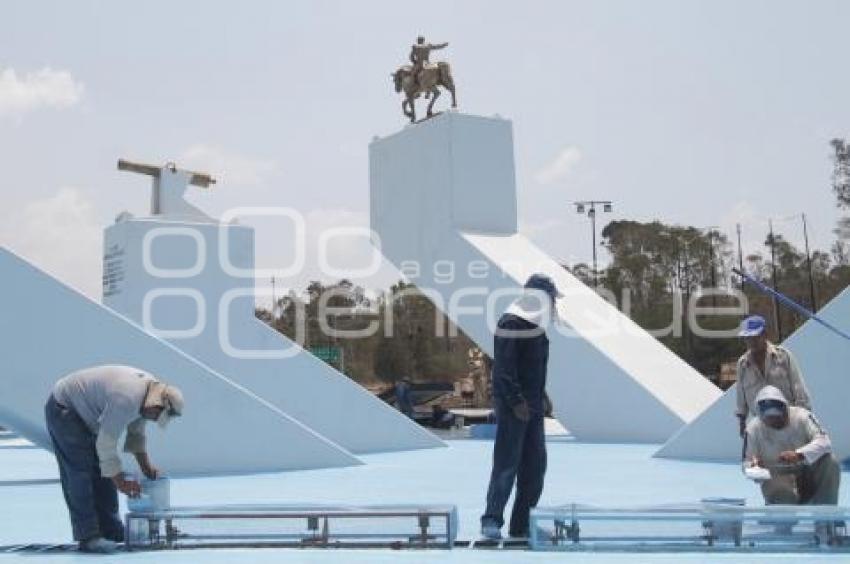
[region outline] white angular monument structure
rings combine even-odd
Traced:
[[[230,474],[347,466],[361,464],[355,456],[300,423],[280,410],[163,341],[147,333],[130,321],[62,284],[4,248],[0,248],[0,275],[3,281],[0,296],[0,422],[41,447],[51,448],[44,421],[44,405],[56,380],[76,369],[103,364],[127,364],[146,370],[181,388],[187,400],[184,417],[174,421],[164,433],[155,425],[147,425],[152,459],[171,476]]]
[[[214,181],[207,176],[166,166],[161,168],[123,163],[118,167],[153,176],[152,216],[135,218],[123,213],[105,232],[104,255],[104,305],[134,321],[226,377],[249,390],[318,433],[355,454],[437,447],[445,443],[357,384],[259,320],[255,316],[254,230],[237,223],[238,216],[269,215],[291,222],[295,213],[283,208],[254,208],[235,211],[231,221],[214,220],[182,200],[188,184],[204,186]],[[299,245],[297,241],[281,241],[281,245]]]
[[[552,277],[566,297],[561,300],[559,314],[572,331],[571,335],[550,332],[549,391],[558,418],[579,440],[596,441],[662,442],[699,414],[721,394],[717,388],[517,232],[517,204],[511,123],[503,119],[446,113],[375,141],[370,146],[371,224],[383,254],[434,301],[440,309],[484,350],[492,355],[494,324],[530,274],[541,271]]]
[[[846,376],[850,365],[850,342],[813,320],[808,320],[782,343],[794,353],[811,395],[814,413],[829,432],[835,453],[841,460],[850,457],[850,410],[847,405],[850,394],[850,379]],[[659,457],[693,460],[741,460],[741,440],[738,435],[738,425],[735,416],[735,387],[733,386],[702,414],[676,434],[655,455]],[[850,330],[850,288],[846,288],[818,312],[818,316],[844,331]]]

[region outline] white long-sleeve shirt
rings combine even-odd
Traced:
[[[115,365],[105,365],[85,369],[75,372],[59,380],[54,387],[53,396],[57,402],[75,411],[96,436],[96,447],[102,476],[111,477],[123,471],[118,451],[118,440],[126,429],[124,452],[142,453],[146,450],[145,421],[141,416],[141,410],[150,384],[157,380],[152,375],[134,367]]]
[[[793,451],[803,455],[805,463],[809,465],[813,464],[823,456],[832,452],[831,442],[826,432],[811,412],[803,408],[791,406],[788,409],[789,422],[783,429],[775,429],[767,425],[758,418],[752,418],[747,427],[747,450],[746,455],[748,459],[758,458],[766,468],[779,465],[779,453],[787,451]]]

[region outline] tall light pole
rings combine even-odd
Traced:
[[[768,219],[769,229],[769,243],[771,254],[772,278],[773,290],[778,293],[778,286],[775,247],[775,239],[772,219]],[[774,315],[777,329],[778,341],[781,342],[783,338],[782,332],[782,328],[778,298],[774,297],[773,301],[774,309]]]
[[[709,277],[712,289],[712,303],[713,307],[717,307],[717,297],[714,291],[717,287],[717,279],[715,261],[715,251],[714,240],[719,228],[718,226],[706,226],[698,229],[707,232],[709,256]]]
[[[274,276],[272,276],[270,282],[271,280],[272,294],[272,304],[271,313],[273,321],[276,319],[277,302],[276,297],[276,287],[275,289],[276,280]]]
[[[802,213],[801,215],[804,239],[808,271],[811,308],[811,312],[817,312],[818,307],[817,306],[811,256],[809,245],[806,214]]]
[[[601,205],[603,212],[608,213],[613,212],[613,203],[610,201],[603,201],[591,200],[589,201],[577,201],[572,203],[576,208],[577,213],[582,214],[586,213],[591,220],[592,240],[593,281],[595,289],[598,286],[598,274],[597,259],[596,236],[596,205]]]
[[[736,227],[738,252],[739,270],[744,273],[744,266],[742,246],[742,231],[741,224],[737,222]],[[745,286],[745,281],[742,276],[740,280],[741,291],[743,291]]]

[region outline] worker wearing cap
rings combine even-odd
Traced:
[[[737,362],[736,404],[736,415],[739,419],[739,431],[743,437],[747,420],[758,415],[756,405],[756,397],[764,387],[770,385],[779,389],[791,405],[811,410],[810,397],[796,360],[790,351],[783,347],[770,343],[765,336],[766,323],[764,317],[753,315],[743,320],[739,335],[746,340],[747,352],[742,355]]]
[[[164,384],[142,370],[127,366],[107,365],[83,369],[66,376],[56,383],[45,407],[46,422],[60,470],[60,480],[71,519],[74,539],[80,543],[80,549],[89,552],[112,552],[123,539],[123,526],[118,516],[118,490],[133,498],[140,494],[140,485],[124,473],[118,451],[118,439],[126,431],[124,451],[134,454],[142,473],[150,479],[156,479],[160,472],[151,462],[146,450],[145,421],[156,421],[163,429],[173,417],[181,415],[183,408],[183,397],[178,388]]]
[[[779,388],[768,385],[761,389],[755,400],[759,415],[749,421],[746,431],[746,457],[750,465],[769,469],[771,477],[760,485],[766,504],[814,504],[837,505],[841,470],[838,462],[832,453],[831,442],[826,432],[811,412],[803,407],[791,406]]]
[[[536,505],[542,493],[547,460],[546,455],[544,425],[544,401],[549,345],[545,330],[556,317],[555,303],[560,294],[551,278],[542,274],[534,274],[526,282],[524,292],[499,319],[494,338],[493,389],[497,428],[493,457],[493,465],[486,500],[486,510],[481,518],[482,536],[491,539],[501,538],[501,528],[504,524],[503,513],[515,481],[516,493],[509,529],[511,537],[528,537],[530,509]]]

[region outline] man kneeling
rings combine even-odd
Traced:
[[[758,417],[751,418],[746,430],[746,455],[750,465],[764,468],[770,471],[770,479],[762,482],[761,487],[766,504],[796,504],[837,505],[841,469],[833,454],[830,439],[813,414],[805,408],[790,406],[780,390],[772,386],[765,386],[757,396]]]

